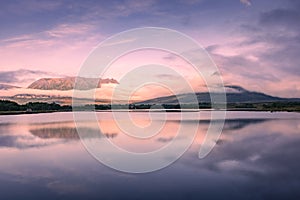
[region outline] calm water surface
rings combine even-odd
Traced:
[[[199,118],[188,118],[189,113],[185,113],[187,120],[182,122],[189,126],[198,125],[198,133],[192,146],[180,159],[168,167],[155,172],[144,174],[129,174],[116,171],[101,164],[88,153],[81,143],[77,134],[72,113],[58,113],[11,116],[0,116],[0,199],[6,200],[23,199],[198,199],[300,199],[300,113],[232,112],[228,112],[223,132],[213,151],[206,158],[199,160],[197,155],[209,124],[209,111],[204,111]],[[167,113],[167,122],[159,134],[147,140],[132,139],[123,133],[112,119],[112,113],[106,112],[96,114],[99,120],[98,125],[91,121],[82,121],[78,125],[93,137],[93,130],[100,124],[103,135],[119,146],[130,151],[139,152],[153,151],[164,146],[174,138],[180,122],[180,113]],[[137,125],[145,126],[151,122],[147,113],[132,113],[132,118]],[[154,113],[159,121],[161,113]]]

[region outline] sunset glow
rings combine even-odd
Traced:
[[[131,28],[146,26],[156,26],[170,28],[180,31],[193,38],[206,49],[220,70],[225,84],[232,85],[239,85],[247,89],[262,92],[281,97],[300,97],[299,79],[299,57],[294,53],[300,51],[296,41],[299,36],[297,21],[293,16],[299,5],[296,1],[273,1],[271,5],[263,1],[248,3],[251,1],[231,1],[227,2],[203,1],[178,1],[178,5],[164,2],[151,1],[127,1],[121,5],[118,1],[111,4],[107,2],[98,3],[88,2],[82,5],[75,1],[68,3],[61,1],[44,1],[37,4],[33,1],[20,2],[13,5],[8,2],[1,2],[2,31],[0,37],[0,52],[1,56],[0,65],[0,83],[23,87],[27,87],[31,83],[39,78],[54,77],[76,76],[82,64],[93,49],[101,42],[112,35]],[[114,63],[119,71],[108,71],[106,77],[117,79],[123,74],[140,61],[154,63],[158,60],[165,65],[173,66],[175,70],[184,72],[187,68],[188,76],[193,74],[185,64],[167,55],[156,54],[150,51],[142,53],[135,53]],[[44,91],[33,91],[26,89],[11,90],[1,91],[2,96],[24,93],[44,93]],[[205,91],[205,86],[198,77],[189,77],[197,91]],[[53,91],[47,91],[47,93],[59,95],[68,95],[69,92]],[[106,87],[101,92],[108,93]],[[157,96],[162,95],[158,91]]]

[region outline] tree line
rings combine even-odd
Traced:
[[[7,100],[0,100],[0,111],[5,112],[13,111],[28,112],[35,112],[58,111],[83,111],[100,110],[123,109],[133,109],[131,110],[140,109],[156,109],[154,108],[170,110],[174,109],[178,110],[183,109],[208,109],[212,108],[211,103],[199,103],[198,105],[188,104],[183,105],[177,104],[163,104],[159,105],[151,104],[123,104],[115,105],[103,104],[99,105],[95,104],[84,105],[73,107],[73,109],[71,105],[61,105],[55,102],[51,103],[41,102],[31,102],[24,104],[19,104],[13,101]],[[276,102],[254,103],[227,103],[227,110],[236,110],[269,111],[295,111],[300,112],[300,101],[294,102]]]
[[[24,104],[19,104],[15,102],[7,100],[0,100],[0,111],[63,111],[72,110],[72,107],[67,105],[64,105],[62,106],[54,102],[53,103],[37,102],[31,102]]]

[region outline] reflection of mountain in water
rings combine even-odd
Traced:
[[[47,128],[31,129],[30,132],[33,135],[43,139],[55,138],[60,139],[79,139],[78,132],[77,134],[76,128],[62,127],[58,127],[60,128]]]
[[[273,120],[271,119],[226,119],[224,125],[223,131],[238,130],[244,128],[249,125],[254,124],[262,123],[269,120]],[[213,123],[221,123],[222,121],[215,120],[211,121],[212,120],[208,120],[204,119],[206,120],[201,120],[197,121],[199,124],[203,124],[203,125],[207,124],[207,125],[212,122]],[[195,121],[191,121],[192,123],[197,122]]]
[[[47,127],[42,127],[44,128],[32,129],[31,128],[30,133],[35,136],[44,139],[69,139],[67,140],[73,139],[77,140],[80,139],[80,138],[77,132],[77,129],[72,127],[59,127],[55,128]],[[88,138],[97,138],[105,136],[105,137],[109,138],[113,138],[117,136],[117,133],[104,133],[101,135],[99,135],[99,131],[98,130],[94,128],[80,127],[79,130],[80,128],[81,137]]]
[[[46,127],[50,124],[46,124],[38,128],[33,128],[29,129],[29,134],[25,132],[25,134],[16,132],[10,130],[10,128],[16,126],[13,124],[0,124],[0,148],[3,147],[22,149],[35,148],[40,147],[44,147],[57,144],[65,143],[70,141],[79,140],[79,136],[75,127],[69,127],[65,126],[59,127]],[[81,136],[87,139],[91,138],[99,138],[106,137],[112,139],[116,137],[119,133],[105,133],[100,136],[99,130],[95,128],[83,127],[79,127]]]
[[[221,131],[226,132],[228,132],[245,128],[245,127],[250,125],[262,123],[273,119],[227,119],[224,124],[223,130]],[[211,120],[193,120],[191,121],[185,121],[185,123],[199,123],[199,125],[204,125],[206,129],[211,122]],[[168,143],[170,142],[175,138],[171,137],[166,137],[168,138],[163,137],[159,137],[156,141],[163,143]],[[224,142],[223,140],[219,139],[219,140],[215,142],[218,144],[220,144]],[[221,123],[221,121],[215,120],[214,119],[213,123]],[[180,123],[180,121],[175,121],[178,123]]]
[[[63,143],[70,141],[79,140],[79,136],[75,127],[69,126],[65,126],[60,123],[58,124],[44,124],[39,127],[34,126],[28,129],[30,134],[17,134],[14,132],[9,132],[12,130],[8,127],[15,126],[10,124],[0,124],[0,147],[11,147],[21,149],[41,147],[46,146]],[[226,120],[223,131],[238,130],[243,128],[252,124],[256,124],[264,122],[272,119],[230,119]],[[113,133],[103,133],[102,136],[97,128],[85,127],[79,127],[80,131],[82,137],[87,138],[97,138],[106,137],[111,139],[115,138],[118,134],[117,132]],[[197,123],[202,124],[206,126],[210,123],[210,120],[203,120],[197,121],[198,120],[186,121],[182,123]],[[172,138],[159,138],[157,142],[166,142],[172,140]],[[177,122],[180,123],[180,121]]]
[[[268,120],[272,120],[270,119],[237,119],[239,120],[235,119],[227,119],[225,122],[223,130],[226,131],[224,130],[228,131],[233,130],[238,130],[244,128],[249,125],[254,124],[258,124],[264,122]]]

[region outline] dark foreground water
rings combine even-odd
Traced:
[[[199,124],[198,134],[191,148],[178,160],[173,164],[161,170],[145,174],[131,174],[119,172],[102,165],[87,152],[79,140],[72,117],[72,113],[61,113],[9,116],[0,116],[0,199],[6,200],[23,199],[73,199],[202,199],[300,199],[300,113],[278,113],[228,112],[228,117],[221,137],[212,152],[205,158],[200,160],[197,155],[207,128],[209,124],[208,120],[191,119],[181,123],[189,123],[190,127]],[[130,140],[124,136],[112,119],[111,113],[98,113],[100,126],[105,137],[122,147],[131,151],[142,152],[152,151],[163,146],[172,140],[179,125],[178,117],[181,113],[167,113],[173,119],[167,122],[159,135],[141,143],[135,140]],[[144,125],[150,122],[146,113],[133,113],[134,117],[137,124]],[[80,125],[88,130],[94,125],[87,121]]]

